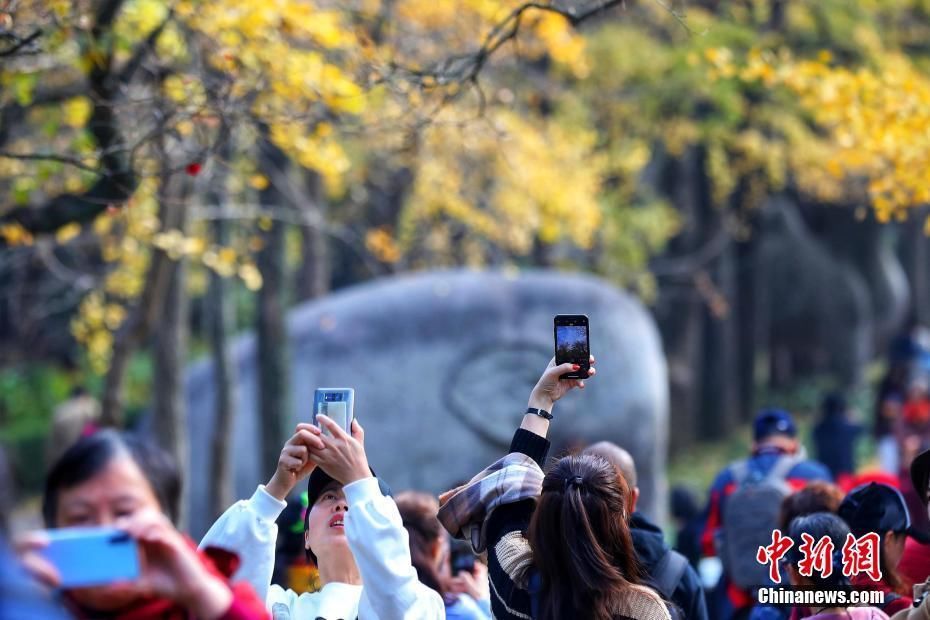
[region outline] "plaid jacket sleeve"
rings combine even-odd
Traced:
[[[488,552],[492,613],[496,620],[528,620],[531,616],[531,600],[526,590],[528,573],[532,568],[532,553],[524,536],[542,486],[543,474],[540,467],[548,454],[549,442],[545,439],[522,429],[517,431],[511,445],[511,453],[482,471],[467,484],[453,491],[440,509],[439,517],[444,526],[452,535],[469,540],[477,553]]]

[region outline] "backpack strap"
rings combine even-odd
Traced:
[[[669,547],[661,558],[652,575],[653,580],[658,590],[666,600],[671,600],[673,594],[682,578],[688,565],[688,560],[681,554],[670,548]]]
[[[733,463],[730,467],[730,472],[737,487],[743,484],[748,478],[750,473],[749,466],[749,459],[744,459]]]
[[[797,455],[781,455],[775,463],[773,467],[765,477],[766,481],[778,481],[787,479],[790,472],[795,466],[803,460]]]
[[[534,570],[529,575],[527,583],[527,591],[530,597],[531,609],[531,614],[532,618],[538,618],[539,614],[541,589],[541,578],[538,572]]]

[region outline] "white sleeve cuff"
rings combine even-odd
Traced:
[[[372,477],[364,478],[344,486],[343,491],[350,508],[355,505],[365,502],[377,497],[382,497],[382,494],[377,477]]]
[[[259,485],[252,497],[248,500],[251,510],[261,518],[268,521],[275,522],[278,517],[287,505],[286,501],[281,501],[269,494],[266,490],[264,485]]]

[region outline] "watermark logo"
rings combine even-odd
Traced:
[[[841,551],[842,571],[843,576],[849,578],[864,574],[874,581],[880,581],[882,577],[879,559],[880,541],[878,533],[868,533],[858,538],[849,533]],[[833,541],[827,535],[818,540],[806,533],[801,533],[801,544],[797,547],[802,556],[798,563],[798,571],[801,576],[812,577],[815,570],[825,579],[834,572],[833,560],[835,548]],[[776,584],[782,583],[779,563],[795,545],[795,541],[777,529],[772,531],[772,541],[770,545],[758,547],[756,558],[758,562],[769,567],[769,579]]]

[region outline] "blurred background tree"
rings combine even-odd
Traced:
[[[285,314],[290,306],[373,277],[436,266],[545,267],[593,272],[640,294],[658,318],[671,367],[673,449],[722,435],[752,412],[760,386],[783,386],[814,373],[829,373],[844,387],[861,383],[864,368],[910,317],[928,321],[928,256],[924,233],[930,108],[928,0],[869,1],[697,0],[692,2],[561,0],[537,4],[510,0],[277,0],[260,4],[229,0],[0,0],[0,364],[2,438],[23,447],[41,440],[54,404],[75,384],[85,384],[101,397],[104,423],[126,424],[151,403],[153,430],[181,458],[186,453],[180,392],[183,364],[207,352],[219,367],[218,420],[233,411],[230,337],[253,327],[258,337],[265,460],[277,458],[288,400]],[[228,442],[216,435],[214,506],[230,503]]]

